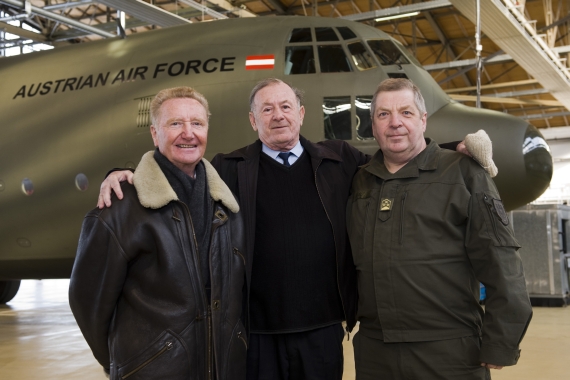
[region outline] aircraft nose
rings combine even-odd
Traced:
[[[553,170],[552,159],[548,145],[538,130],[527,122],[508,114],[490,110],[473,108],[456,103],[450,103],[434,113],[428,120],[426,136],[432,137],[438,142],[461,140],[469,133],[473,133],[480,129],[484,129],[493,142],[493,158],[500,172],[494,179],[506,209],[511,210],[531,202],[540,196],[549,186]]]
[[[523,144],[523,155],[526,172],[528,178],[533,184],[532,188],[536,190],[536,197],[540,196],[548,187],[553,173],[553,162],[549,147],[542,135],[534,126],[528,124],[524,137]]]

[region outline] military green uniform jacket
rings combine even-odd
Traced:
[[[464,155],[440,149],[436,143],[427,139],[428,147],[393,175],[384,167],[382,151],[378,151],[370,162],[362,167],[354,178],[347,213],[349,234],[358,275],[358,318],[362,334],[389,342],[412,342],[442,340],[477,335],[482,337],[479,361],[499,365],[515,365],[520,353],[519,346],[532,315],[520,257],[517,251],[519,247],[495,186],[491,178],[476,162]],[[479,304],[479,280],[488,288],[485,313]]]

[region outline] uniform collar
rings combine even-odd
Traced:
[[[412,178],[418,178],[420,170],[428,171],[437,169],[439,158],[439,153],[440,149],[436,142],[426,137],[426,148],[403,167],[393,174],[389,172],[384,163],[384,157],[382,151],[378,150],[370,162],[365,168],[366,171],[380,178],[385,179]]]

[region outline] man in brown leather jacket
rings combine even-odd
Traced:
[[[203,158],[207,142],[209,111],[206,99],[188,86],[160,91],[151,103],[152,135],[157,150],[144,154],[134,176],[134,186],[125,182],[121,187],[125,198],[110,208],[93,210],[85,217],[71,279],[69,295],[71,308],[79,326],[94,355],[112,379],[178,379],[182,380],[241,379],[245,378],[246,331],[241,317],[246,286],[243,241],[244,230],[237,201],[211,164]]]
[[[374,135],[380,148],[369,163],[363,166],[354,178],[347,210],[347,222],[354,260],[358,274],[358,318],[361,327],[353,340],[357,380],[393,379],[428,380],[484,380],[489,378],[489,369],[516,364],[520,354],[519,346],[532,315],[517,242],[496,188],[489,175],[471,159],[451,151],[440,149],[435,142],[424,138],[427,116],[423,99],[417,87],[408,79],[389,79],[380,84],[374,96],[371,111]],[[485,311],[479,304],[479,280],[488,288]]]

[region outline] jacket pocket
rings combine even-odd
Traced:
[[[486,210],[483,211],[485,222],[488,229],[492,231],[491,238],[495,246],[510,247],[520,248],[520,245],[515,238],[506,212],[500,199],[493,198],[491,194],[483,193],[476,194],[479,198],[480,202]]]
[[[246,264],[245,259],[245,258],[242,253],[237,249],[239,248],[233,247],[233,253],[239,257],[240,257],[242,262],[244,266],[244,268]]]
[[[247,352],[248,344],[246,331],[241,321],[238,321],[233,331],[229,344],[227,357],[225,377],[220,376],[222,379],[229,380],[240,380],[245,379],[247,356]]]
[[[184,344],[172,331],[168,330],[162,334],[142,352],[127,362],[118,366],[118,378],[122,380],[130,380],[156,378],[183,379],[190,377],[190,370],[188,360],[188,354]]]

